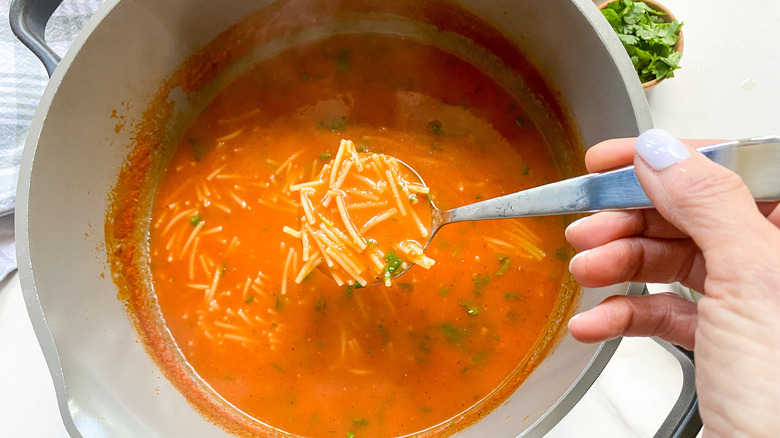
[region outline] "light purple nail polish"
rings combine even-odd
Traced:
[[[660,129],[651,129],[642,133],[637,139],[635,143],[635,151],[650,167],[657,171],[662,170],[676,163],[691,157],[689,150],[677,138],[667,131]]]

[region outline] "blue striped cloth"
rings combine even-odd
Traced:
[[[35,56],[17,40],[10,29],[9,20],[10,0],[0,0],[0,12],[2,23],[0,23],[0,281],[16,268],[13,225],[13,214],[19,166],[26,135],[35,111],[48,81],[45,69]],[[47,27],[46,36],[50,46],[61,55],[65,53],[78,33],[104,0],[65,0],[53,15]]]

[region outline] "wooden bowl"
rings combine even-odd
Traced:
[[[667,7],[654,0],[640,0],[653,9],[664,13],[663,17],[665,22],[679,21]],[[680,29],[677,34],[679,39],[673,48],[675,52],[682,52],[684,45],[683,31]],[[662,78],[660,79],[656,79],[642,83],[642,87],[646,90],[656,85],[667,78]],[[617,0],[610,0],[597,5],[600,10],[605,8],[609,4]]]

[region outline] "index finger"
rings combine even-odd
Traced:
[[[590,148],[586,151],[585,160],[586,167],[589,173],[601,172],[629,165],[633,163],[635,153],[634,144],[637,138],[619,138],[606,140],[599,143]],[[720,143],[723,140],[701,139],[687,139],[681,141],[685,144],[698,148],[703,146]]]

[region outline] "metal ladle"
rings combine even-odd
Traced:
[[[425,247],[430,243],[440,228],[448,224],[457,222],[596,212],[597,211],[648,208],[653,206],[638,181],[633,165],[615,170],[576,177],[525,190],[511,194],[444,211],[440,210],[431,202],[432,215],[431,232]],[[713,161],[733,171],[739,175],[757,201],[780,201],[780,137],[772,136],[721,143],[696,149]],[[415,170],[403,163],[418,178],[423,181]],[[408,268],[394,276],[402,275]]]
[[[638,181],[633,165],[611,171],[590,174],[560,181],[495,198],[444,211],[438,209],[431,202],[432,212],[431,233],[428,244],[442,226],[455,222],[594,212],[604,210],[615,210],[647,208],[653,207]],[[696,149],[713,161],[737,173],[742,179],[757,201],[780,201],[780,137],[773,136],[745,140],[733,141],[703,147]]]

